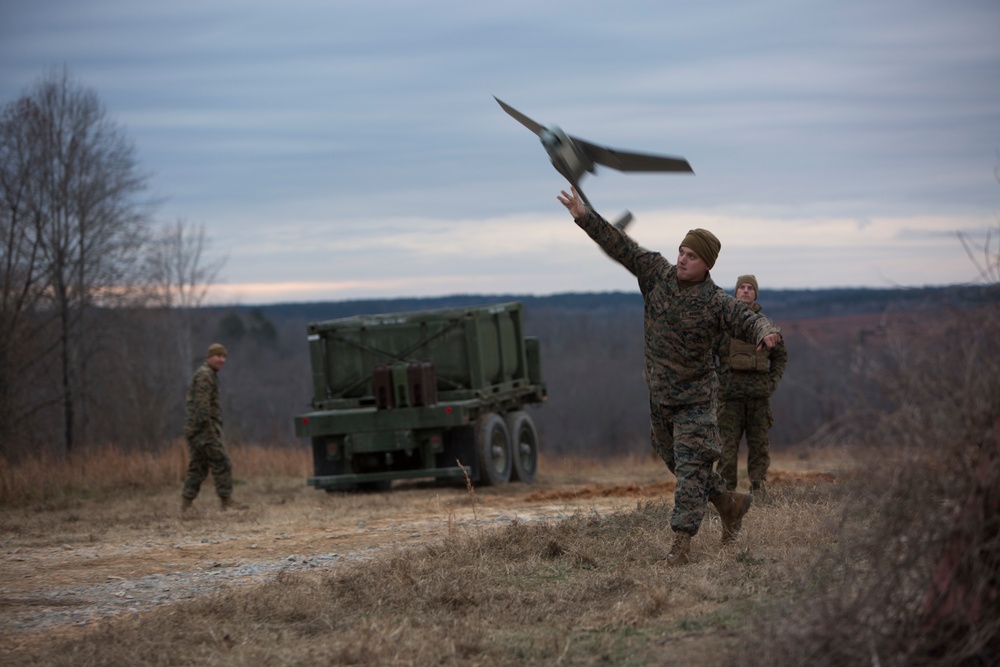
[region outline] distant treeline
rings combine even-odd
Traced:
[[[970,307],[998,301],[1000,293],[995,285],[960,285],[911,288],[848,288],[765,290],[759,301],[767,313],[775,319],[809,318],[931,308],[946,305],[953,307]],[[542,296],[509,294],[501,295],[480,295],[460,294],[438,297],[305,302],[295,302],[255,306],[213,306],[204,310],[247,311],[257,310],[274,319],[298,318],[311,322],[367,314],[456,307],[515,301],[523,303],[528,311],[538,308],[579,310],[641,306],[643,301],[639,292],[613,292],[567,293]]]
[[[532,412],[541,432],[543,449],[556,453],[637,453],[648,449],[648,399],[643,376],[643,312],[641,295],[636,292],[570,293],[542,296],[509,294],[493,295],[460,294],[441,297],[277,304],[264,306],[231,306],[200,309],[208,319],[270,322],[283,334],[275,349],[283,349],[288,370],[282,373],[299,388],[278,391],[270,398],[294,396],[296,400],[286,409],[269,409],[280,420],[263,431],[249,424],[261,414],[260,406],[234,395],[260,383],[250,380],[230,381],[234,413],[246,412],[243,436],[257,440],[266,433],[289,433],[291,414],[307,410],[310,392],[305,334],[307,323],[365,314],[412,311],[518,301],[524,304],[526,333],[541,339],[543,373],[549,388],[549,403]],[[860,389],[852,384],[850,360],[880,337],[873,329],[846,325],[843,331],[822,341],[790,335],[787,341],[790,357],[786,374],[772,402],[776,422],[771,434],[775,446],[802,443],[844,414],[849,399],[856,399]],[[945,308],[970,308],[999,301],[997,287],[956,286],[894,289],[767,290],[761,301],[766,314],[793,331],[795,321],[877,313],[934,312],[938,318]],[[236,358],[226,372],[253,374],[253,364],[237,371],[246,362]],[[240,340],[228,338],[222,329],[215,334],[230,345],[242,345]]]
[[[308,323],[357,315],[457,307],[514,301],[524,304],[526,334],[540,339],[542,370],[548,388],[549,402],[531,411],[540,431],[541,451],[553,454],[615,455],[649,452],[648,396],[643,378],[643,306],[639,293],[610,292],[550,295],[455,295],[445,297],[156,309],[147,308],[95,310],[93,327],[105,332],[105,352],[89,360],[87,390],[78,394],[83,419],[78,421],[79,448],[112,443],[126,447],[157,449],[181,437],[186,388],[209,343],[222,342],[230,349],[229,362],[220,375],[227,441],[305,446],[294,436],[293,417],[309,410],[312,388],[306,333]],[[772,401],[775,423],[770,435],[776,447],[809,441],[843,418],[850,403],[863,395],[871,407],[880,404],[876,387],[858,383],[853,374],[861,355],[871,355],[887,341],[883,318],[860,320],[845,316],[867,314],[931,313],[938,322],[949,312],[999,302],[997,287],[930,287],[918,289],[769,290],[761,296],[765,312],[785,328],[789,359],[785,376]],[[62,451],[60,420],[53,417],[59,406],[49,403],[0,444],[0,455],[13,461],[28,453]],[[26,388],[44,397],[55,379],[41,375],[21,378]],[[823,318],[822,325],[812,325],[812,318]]]

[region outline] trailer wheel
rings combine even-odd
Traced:
[[[480,482],[484,485],[496,485],[505,484],[510,480],[512,464],[510,435],[505,420],[494,412],[481,417],[477,425],[477,445],[479,460]]]
[[[532,419],[525,411],[517,411],[507,414],[507,423],[512,442],[512,478],[518,481],[529,484],[534,481],[537,473],[538,451],[538,434]]]

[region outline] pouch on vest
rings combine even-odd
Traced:
[[[768,363],[768,352],[766,348],[758,352],[755,345],[734,338],[730,340],[729,355],[725,360],[732,370],[741,371],[767,372],[769,368]]]

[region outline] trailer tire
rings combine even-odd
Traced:
[[[507,484],[511,476],[512,463],[510,434],[504,419],[496,413],[490,413],[481,417],[477,424],[476,435],[479,464],[479,480],[484,486]]]
[[[538,455],[538,437],[537,430],[530,416],[524,411],[515,411],[507,414],[507,425],[511,437],[512,467],[512,479],[528,484],[534,482],[537,473]]]

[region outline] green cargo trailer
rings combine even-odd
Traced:
[[[387,488],[394,479],[433,478],[441,480],[469,478],[485,485],[505,484],[512,479],[530,484],[536,478],[539,435],[525,407],[544,403],[548,395],[542,378],[538,339],[523,335],[522,304],[516,303],[351,317],[309,324],[308,333],[313,383],[312,411],[295,417],[296,435],[311,438],[315,475],[307,480],[311,486],[329,491],[362,488]]]

